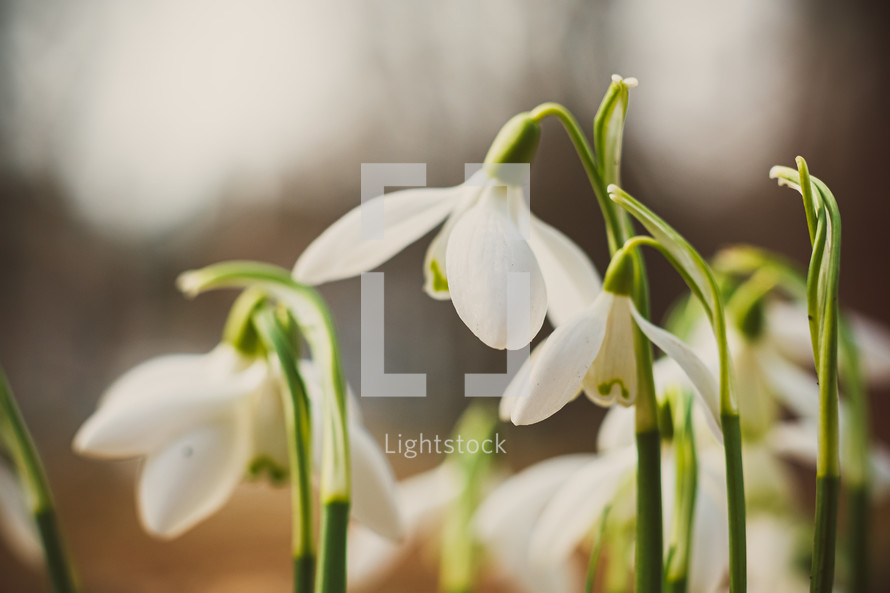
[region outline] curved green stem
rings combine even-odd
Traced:
[[[344,593],[346,584],[346,535],[351,497],[351,479],[345,380],[332,317],[326,305],[316,290],[293,280],[288,270],[276,266],[253,262],[236,261],[212,265],[200,270],[185,272],[178,279],[179,288],[189,297],[211,289],[258,286],[291,310],[301,333],[307,340],[314,360],[323,370],[324,399],[322,404],[323,426],[322,471],[320,489],[322,505],[321,529],[316,586],[317,593]]]
[[[652,235],[651,239],[631,239],[627,243],[632,246],[637,244],[652,246],[659,250],[684,279],[692,292],[702,302],[717,340],[720,369],[719,389],[720,393],[721,422],[723,430],[726,471],[728,517],[730,538],[730,590],[734,593],[740,593],[746,590],[747,583],[746,534],[744,487],[744,474],[742,464],[742,447],[738,403],[732,388],[732,375],[724,309],[718,285],[710,268],[698,252],[675,230],[662,219],[626,192],[615,186],[609,186],[611,198],[641,222]]]
[[[282,396],[287,431],[289,467],[291,481],[292,529],[292,551],[294,567],[294,593],[308,593],[313,590],[315,581],[314,566],[316,558],[313,525],[311,470],[312,468],[310,403],[297,364],[297,355],[291,347],[289,338],[284,327],[270,308],[266,307],[253,314],[255,325],[268,350],[273,352],[280,364],[287,388],[287,394]]]
[[[51,489],[36,447],[16,403],[4,372],[0,367],[0,435],[13,460],[18,474],[23,483],[29,507],[36,523],[44,551],[47,569],[54,593],[75,593],[79,588],[66,551],[56,514]]]
[[[634,336],[634,350],[637,363],[638,381],[638,394],[635,406],[638,461],[636,573],[636,592],[641,593],[654,593],[661,590],[663,567],[663,548],[661,486],[661,455],[657,408],[652,365],[653,359],[651,346],[640,330],[636,328]],[[618,210],[608,198],[607,185],[618,182],[622,133],[627,101],[627,86],[621,81],[613,80],[595,117],[594,132],[600,153],[595,154],[576,119],[564,106],[554,103],[544,103],[529,113],[537,122],[551,115],[559,119],[570,138],[588,177],[604,219],[609,250],[613,256],[633,233],[632,225],[626,213]],[[649,317],[649,290],[645,264],[640,254],[634,251],[634,305],[643,316]]]
[[[798,170],[775,166],[770,172],[770,176],[778,179],[779,183],[793,187],[803,195],[808,227],[812,239],[813,253],[807,279],[808,312],[819,386],[819,408],[816,509],[812,562],[811,589],[812,593],[827,593],[833,590],[840,472],[839,440],[838,359],[839,324],[838,297],[841,239],[841,220],[836,200],[826,185],[818,178],[810,176],[805,160],[797,156]]]
[[[573,145],[594,191],[605,222],[608,245],[612,254],[619,248],[622,241],[623,226],[619,220],[615,209],[608,199],[605,189],[606,185],[601,175],[592,149],[582,129],[576,119],[564,106],[551,102],[539,105],[529,113],[535,120],[540,121],[548,117],[555,117],[561,122]]]

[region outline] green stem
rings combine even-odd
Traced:
[[[179,287],[186,295],[193,296],[210,289],[258,286],[291,310],[301,333],[307,340],[314,360],[323,370],[324,398],[322,404],[323,427],[322,471],[320,489],[322,505],[321,530],[316,587],[317,593],[344,593],[346,581],[346,534],[351,496],[351,478],[345,380],[333,320],[327,307],[317,291],[292,279],[288,271],[276,266],[253,262],[236,261],[218,264],[182,274],[178,280]]]
[[[274,352],[280,364],[287,388],[287,394],[282,396],[287,431],[289,464],[291,483],[292,524],[292,549],[294,568],[294,593],[308,593],[313,590],[315,577],[314,573],[315,551],[313,532],[312,492],[311,475],[312,468],[310,403],[297,364],[297,356],[291,347],[288,335],[273,311],[268,308],[264,308],[254,314],[253,319],[269,351]]]
[[[676,593],[686,593],[692,546],[694,514],[698,484],[698,463],[692,421],[692,406],[693,400],[691,394],[681,391],[676,393],[676,397],[671,400],[674,405],[674,437],[673,441],[676,467],[674,513],[669,547],[670,551],[666,575],[667,590]]]
[[[638,453],[637,502],[636,584],[635,591],[660,591],[663,580],[663,534],[661,504],[661,441],[659,431],[656,429],[644,432],[636,431],[636,441]],[[657,493],[659,499],[653,500],[652,492]]]
[[[821,324],[818,370],[820,398],[819,447],[817,462],[817,508],[813,559],[814,565],[811,589],[814,593],[828,593],[833,590],[837,520],[837,502],[840,471],[839,449],[838,352],[838,294],[841,236],[841,224],[839,211],[835,199],[824,183],[813,177],[830,222],[827,241],[828,259],[824,274],[818,277],[824,284],[824,296],[821,300],[826,304],[820,320]]]
[[[52,494],[47,477],[35,445],[16,403],[4,372],[0,367],[0,433],[16,467],[17,472],[23,483],[30,510],[36,523],[44,550],[47,569],[54,593],[75,593],[79,588],[66,551],[54,506]]]
[[[323,503],[321,522],[321,533],[320,552],[318,561],[319,577],[316,583],[316,593],[345,593],[347,580],[346,552],[347,538],[347,533],[350,511],[350,503],[348,499],[343,500],[329,499]]]
[[[869,589],[869,530],[871,503],[870,433],[868,395],[859,352],[852,330],[843,316],[840,321],[840,370],[848,405],[848,428],[843,436],[847,442],[840,448],[847,453],[842,461],[844,468],[842,480],[847,493],[847,509],[849,517],[847,524],[846,545],[850,578],[849,589],[852,593],[866,593]]]
[[[847,487],[846,494],[848,521],[848,532],[846,537],[849,579],[848,590],[852,593],[867,593],[870,589],[870,567],[869,558],[871,554],[870,539],[871,492],[868,485],[858,485],[851,487]]]

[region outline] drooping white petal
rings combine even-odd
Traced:
[[[17,554],[20,559],[32,565],[38,564],[42,558],[42,550],[36,526],[28,510],[26,501],[19,480],[9,468],[0,460],[0,534],[10,550]]]
[[[597,272],[587,255],[570,239],[555,228],[532,215],[529,244],[539,263],[545,282],[548,300],[548,315],[553,325],[557,326],[569,320],[590,305],[601,289],[601,281]]]
[[[816,377],[811,373],[803,370],[783,359],[779,353],[768,350],[758,353],[758,359],[759,365],[770,386],[772,393],[792,411],[799,416],[814,420],[818,418],[819,412],[819,390]]]
[[[783,422],[778,424],[768,433],[767,444],[775,454],[793,459],[799,462],[809,465],[815,465],[818,458],[817,429],[814,424],[807,422]]]
[[[634,320],[649,340],[664,352],[680,366],[691,381],[700,402],[708,413],[707,417],[709,426],[714,436],[722,443],[722,432],[720,420],[720,407],[718,390],[716,381],[707,367],[689,346],[672,334],[648,321],[631,305],[631,310]]]
[[[477,533],[492,555],[517,585],[530,592],[548,591],[554,593],[567,593],[575,589],[570,554],[544,566],[537,562],[530,561],[529,548],[529,538],[541,512],[555,492],[564,484],[566,480],[592,459],[592,455],[579,454],[556,457],[534,465],[508,479],[491,492],[477,510],[474,520]]]
[[[457,202],[442,228],[432,240],[425,254],[424,267],[424,291],[431,297],[437,300],[447,300],[451,299],[447,275],[447,248],[453,229],[466,211],[476,204],[483,190],[486,178],[484,171],[480,171],[466,182],[467,190]]]
[[[504,188],[492,187],[485,190],[478,203],[461,216],[454,228],[448,241],[446,265],[449,290],[457,313],[474,334],[489,347],[500,349],[518,349],[528,344],[541,328],[547,311],[547,296],[543,276],[533,252],[509,216]],[[529,297],[529,319],[525,324],[508,318],[509,281],[511,273],[524,273],[528,275]]]
[[[530,546],[530,557],[536,562],[545,563],[563,558],[578,546],[591,531],[605,509],[610,503],[620,488],[633,479],[633,471],[636,461],[636,454],[633,447],[599,455],[571,476],[545,507],[532,535]]]
[[[494,548],[499,543],[512,539],[518,524],[528,520],[534,520],[556,491],[560,489],[566,481],[580,469],[593,460],[594,456],[590,454],[575,454],[555,457],[533,465],[510,477],[488,494],[476,512],[474,520],[477,532],[483,541],[492,544]]]
[[[141,518],[146,530],[160,537],[167,538],[176,537],[216,511],[227,501],[235,487],[243,477],[251,451],[247,410],[237,409],[177,438],[147,458],[139,481],[138,496]]]
[[[241,371],[220,364],[220,353],[227,355],[225,346],[221,346],[208,355],[183,355],[165,356],[150,360],[132,369],[110,387],[99,408],[81,427],[74,439],[74,448],[80,453],[103,457],[129,457],[146,454],[208,417],[218,414],[234,405],[235,400],[246,397],[261,384],[266,375],[264,364],[259,361]]]
[[[468,188],[462,185],[449,188],[428,188],[403,190],[383,195],[353,209],[329,227],[307,247],[296,263],[293,273],[295,279],[303,283],[317,284],[355,276],[375,268],[421,237],[442,221],[454,208]],[[364,208],[382,205],[384,222],[383,238],[363,240],[362,219]]]
[[[540,353],[531,369],[529,394],[516,403],[511,415],[512,422],[517,425],[532,424],[547,418],[559,410],[577,394],[581,387],[582,381],[601,348],[606,330],[608,315],[614,300],[612,293],[602,292],[595,300],[592,306],[572,320],[559,326],[540,347]]]
[[[253,461],[261,460],[265,463],[271,463],[278,470],[285,474],[289,473],[289,449],[282,390],[277,370],[254,391],[250,400],[253,443]]]
[[[608,314],[607,323],[602,346],[583,380],[584,393],[592,401],[602,406],[609,406],[616,402],[627,407],[635,402],[637,393],[637,366],[634,348],[634,332],[631,314],[632,305],[629,297],[616,295]]]
[[[363,427],[352,421],[349,430],[352,479],[352,514],[356,519],[383,536],[396,540],[402,537],[405,528],[404,521],[397,504],[396,482],[391,468],[381,448],[370,434]]]
[[[863,369],[870,383],[884,386],[890,384],[890,331],[885,325],[858,315],[850,315],[850,321],[855,341],[859,350]]]
[[[634,445],[635,441],[635,407],[611,406],[607,412],[599,428],[597,435],[597,451],[602,452],[611,451]]]
[[[542,349],[545,342],[543,342],[533,349],[529,357],[523,364],[508,385],[499,403],[499,414],[500,420],[506,422],[510,420],[512,413],[520,399],[530,396],[530,386],[531,370]]]

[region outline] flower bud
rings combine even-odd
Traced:
[[[530,163],[534,156],[540,139],[540,124],[527,112],[523,112],[510,119],[501,129],[494,140],[485,158],[485,164],[513,163]]]

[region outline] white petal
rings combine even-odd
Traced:
[[[573,317],[591,304],[601,289],[601,281],[597,272],[587,255],[571,240],[555,228],[532,216],[529,244],[539,263],[545,282],[548,299],[548,315],[553,325],[557,326]]]
[[[532,536],[530,547],[531,557],[543,564],[563,558],[574,550],[592,530],[604,510],[610,503],[620,488],[633,479],[633,471],[636,461],[636,454],[632,447],[598,456],[576,472],[556,494],[546,506]]]
[[[250,444],[247,411],[242,409],[221,417],[182,436],[147,458],[140,480],[138,496],[142,522],[149,532],[164,538],[176,537],[216,511],[226,502],[244,474],[250,455]]]
[[[884,386],[890,383],[890,330],[884,325],[872,320],[856,315],[851,315],[850,320],[854,336],[859,350],[863,368],[869,382],[878,385]]]
[[[529,395],[516,403],[511,416],[512,422],[517,425],[532,424],[545,419],[557,412],[578,393],[583,379],[600,350],[606,330],[606,322],[614,299],[612,293],[602,292],[587,311],[580,314],[573,320],[559,326],[540,347],[540,352],[531,370]]]
[[[456,225],[465,212],[476,204],[482,192],[482,187],[475,184],[480,182],[482,170],[465,184],[472,187],[461,196],[442,228],[431,242],[425,254],[424,267],[424,291],[433,298],[439,300],[450,300],[447,273],[447,247],[452,233]]]
[[[356,519],[383,536],[393,539],[402,537],[404,530],[404,520],[397,505],[396,483],[392,470],[381,448],[367,430],[351,421],[349,434],[350,442],[352,481],[352,514]]]
[[[509,218],[504,188],[486,188],[478,203],[460,217],[448,241],[446,266],[450,293],[457,313],[474,334],[488,346],[499,349],[518,349],[528,344],[541,328],[547,309],[547,296],[543,277],[535,256],[515,225]],[[529,320],[525,331],[512,330],[508,332],[508,281],[510,273],[527,273],[529,282]]]
[[[544,566],[539,563],[529,561],[529,537],[544,506],[565,481],[592,458],[589,454],[579,454],[558,457],[536,464],[510,478],[492,491],[478,509],[474,519],[477,533],[489,552],[503,567],[507,575],[523,590],[531,592],[566,593],[575,590],[570,555]]]
[[[505,422],[509,421],[517,404],[522,398],[530,396],[530,386],[531,370],[541,351],[545,342],[541,342],[531,353],[529,357],[523,364],[508,385],[500,401],[499,408],[499,414],[500,420]]]
[[[0,533],[10,549],[17,554],[20,559],[32,565],[38,564],[43,559],[43,553],[36,526],[29,512],[20,481],[0,459]]]
[[[265,363],[257,362],[243,370],[235,370],[229,363],[220,364],[220,354],[228,356],[226,349],[222,346],[208,355],[179,355],[159,357],[136,367],[127,373],[110,387],[98,411],[86,421],[75,436],[74,447],[80,453],[105,457],[128,457],[146,454],[208,417],[219,413],[231,407],[234,401],[247,396],[260,385],[266,375]]]
[[[600,453],[635,445],[635,407],[614,406],[609,408],[599,428],[597,436],[597,448]]]
[[[296,263],[293,273],[295,280],[310,284],[317,284],[355,276],[375,268],[427,233],[447,216],[468,189],[465,185],[448,188],[428,188],[403,190],[383,195],[353,209],[329,227],[307,247]],[[362,235],[362,221],[363,207],[367,207],[372,202],[383,203],[384,231],[382,238],[363,240]]]
[[[400,562],[405,559],[419,540],[429,531],[433,529],[444,513],[446,508],[459,494],[460,489],[453,469],[446,463],[426,472],[412,476],[398,484],[399,506],[405,518],[405,537],[399,542],[394,542],[359,524],[353,525],[350,530],[347,548],[350,586],[362,590],[373,589]]]
[[[690,591],[716,592],[728,573],[729,559],[729,541],[725,497],[725,489],[722,481],[700,470],[694,516],[692,546],[690,562]]]
[[[815,421],[819,415],[819,389],[816,377],[812,374],[786,361],[776,352],[764,351],[758,353],[758,362],[770,386],[772,394],[780,401],[784,403],[791,411],[800,416]]]
[[[495,550],[498,545],[513,540],[523,524],[534,521],[556,491],[573,475],[593,459],[593,454],[575,454],[555,457],[533,465],[509,478],[502,483],[489,494],[477,510],[474,518],[477,534]]]
[[[251,415],[253,443],[253,460],[261,459],[267,463],[271,462],[274,466],[285,474],[289,473],[289,448],[281,386],[277,370],[274,377],[271,376],[254,391],[251,398]]]
[[[631,307],[632,314],[637,324],[650,341],[663,351],[681,367],[692,383],[695,392],[699,397],[699,401],[708,413],[709,426],[714,436],[722,443],[722,432],[720,418],[720,405],[717,384],[713,376],[706,366],[690,347],[674,335],[646,320],[635,308]]]
[[[769,433],[767,439],[768,446],[775,454],[793,459],[799,462],[809,465],[815,465],[818,457],[817,430],[816,426],[808,422],[783,422],[777,424]]]
[[[613,304],[609,311],[605,334],[600,351],[583,379],[583,387],[585,395],[600,406],[609,406],[616,401],[622,405],[628,406],[634,403],[637,393],[637,366],[634,348],[634,331],[631,313],[632,306],[629,298],[625,296],[615,296]]]

